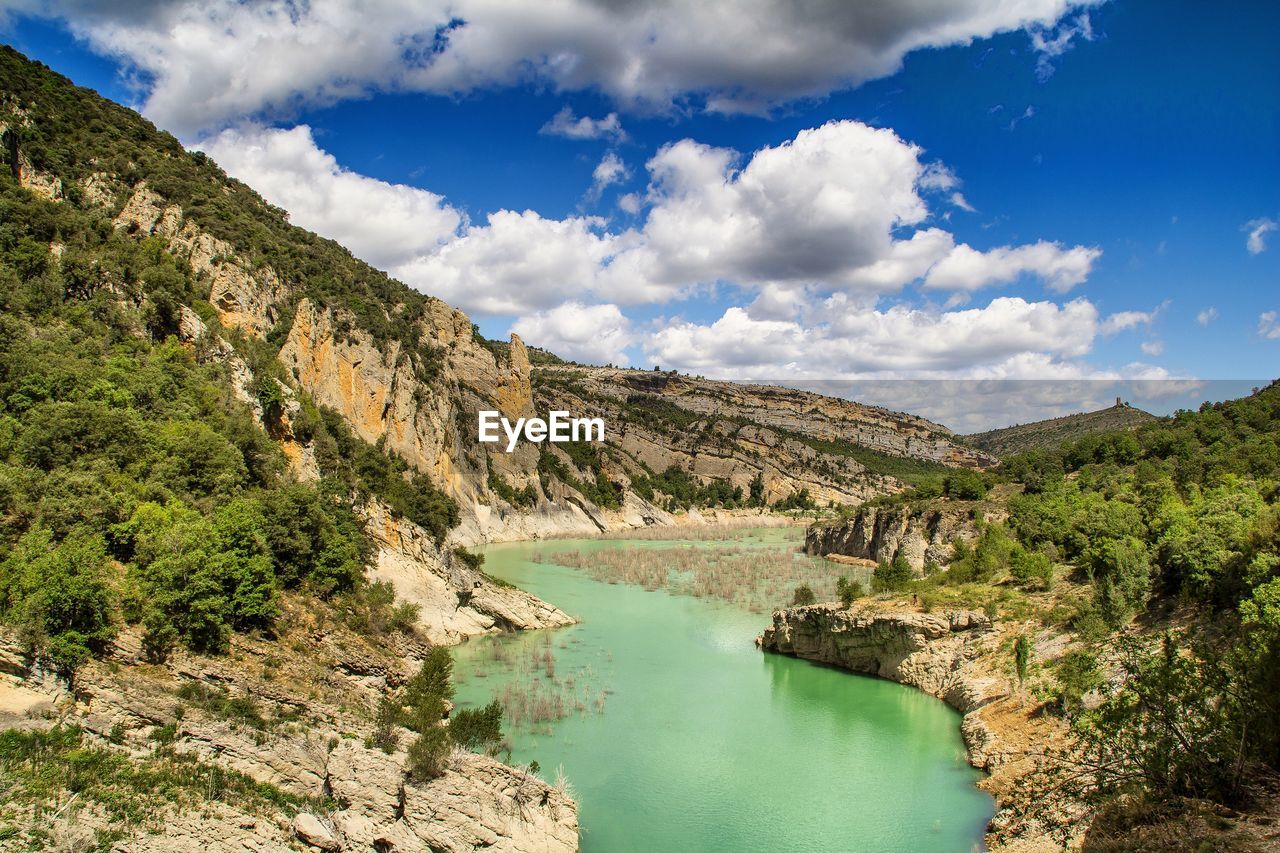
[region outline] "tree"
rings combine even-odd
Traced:
[[[836,587],[838,595],[844,608],[849,609],[855,600],[861,597],[865,594],[862,586],[860,582],[856,580],[851,581],[843,575],[837,579]]]
[[[898,554],[889,563],[881,563],[874,571],[872,579],[873,589],[877,592],[886,592],[895,591],[904,587],[914,578],[914,571],[904,556]]]
[[[493,750],[503,738],[501,727],[503,715],[503,707],[497,699],[480,709],[462,709],[454,712],[448,728],[451,738],[457,745],[473,751]]]
[[[747,504],[750,507],[763,507],[765,504],[765,485],[762,473],[757,471],[749,485],[749,494]]]
[[[979,500],[986,496],[987,486],[983,477],[979,472],[968,470],[958,470],[944,477],[943,484],[944,493],[948,496],[964,500]]]
[[[28,532],[0,565],[0,616],[21,626],[27,635],[33,657],[47,661],[68,678],[95,653],[101,651],[116,633],[110,619],[115,596],[108,582],[106,547],[100,536],[82,528],[75,529],[59,543],[54,543],[48,530],[37,527]]]
[[[1034,648],[1034,640],[1024,634],[1017,637],[1014,644],[1014,652],[1015,668],[1020,688],[1025,682],[1029,670]]]
[[[411,777],[420,782],[425,782],[443,775],[447,767],[447,761],[451,745],[446,727],[436,724],[421,732],[408,749],[407,769]]]

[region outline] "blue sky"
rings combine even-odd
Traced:
[[[374,264],[467,310],[490,337],[518,330],[528,341],[589,362],[620,361],[737,378],[1271,378],[1280,370],[1280,120],[1279,6],[1264,2],[1233,2],[1228,10],[1190,2],[924,0],[914,18],[886,0],[875,19],[817,2],[803,21],[770,0],[732,0],[722,21],[656,2],[639,23],[590,0],[563,0],[530,19],[527,5],[468,13],[465,1],[436,16],[377,0],[380,12],[339,0],[304,7],[156,0],[123,13],[80,2],[9,5],[4,40],[79,82],[132,106],[290,210],[295,222],[340,240]],[[606,123],[582,126],[578,139],[552,130],[560,113]]]

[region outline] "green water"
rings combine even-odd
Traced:
[[[457,649],[455,669],[460,706],[482,705],[504,688],[540,681],[564,699],[568,715],[559,721],[508,729],[515,763],[539,762],[542,778],[553,779],[560,764],[579,804],[584,851],[967,851],[980,848],[992,802],[973,786],[979,775],[965,763],[957,714],[940,701],[910,688],[756,650],[753,640],[769,619],[720,603],[594,581],[578,570],[530,562],[530,556],[559,549],[594,550],[627,546],[670,547],[670,542],[567,541],[490,546],[485,570],[556,605],[582,621],[568,628],[473,640]],[[547,650],[554,656],[554,677],[545,675]],[[786,533],[758,534],[773,545]]]

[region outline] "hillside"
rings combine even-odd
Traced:
[[[1013,426],[964,436],[963,441],[970,446],[999,458],[1035,450],[1055,449],[1063,443],[1097,433],[1134,429],[1155,419],[1154,415],[1117,401],[1116,405],[1105,409]]]
[[[998,811],[987,836],[993,848],[1027,849],[1026,845],[1082,845],[1087,850],[1274,849],[1280,743],[1276,686],[1280,681],[1280,382],[1252,395],[1117,431],[1094,433],[1062,445],[1010,457],[987,475],[953,472],[942,485],[883,497],[809,530],[806,549],[856,566],[869,565],[871,591],[856,588],[842,603],[781,610],[760,640],[765,647],[899,680],[933,693],[960,709],[971,761],[993,774],[981,784],[997,797]]]
[[[254,368],[286,384],[306,412],[335,411],[360,440],[380,445],[459,504],[460,522],[450,539],[457,544],[671,522],[670,509],[850,502],[893,490],[944,465],[989,465],[990,458],[957,445],[947,430],[919,419],[777,388],[705,383],[703,394],[674,393],[696,380],[660,381],[633,370],[625,383],[648,389],[628,391],[662,400],[645,422],[667,424],[640,437],[636,409],[605,408],[630,439],[626,448],[611,440],[603,452],[524,445],[510,455],[474,441],[476,411],[494,408],[513,420],[554,402],[569,382],[579,382],[604,398],[597,369],[562,365],[552,354],[480,338],[465,315],[370,268],[336,244],[289,225],[285,216],[200,154],[190,154],[134,113],[111,104],[6,50],[2,59],[7,166],[20,184],[41,198],[80,212],[85,229],[104,223],[175,258],[183,279],[165,291],[163,305],[189,305]],[[709,429],[722,410],[744,434],[731,460],[696,463],[683,428],[693,418]],[[769,464],[755,450],[792,443],[783,464]],[[88,256],[101,269],[103,287],[127,274]],[[535,401],[531,372],[534,362],[545,377]],[[304,440],[292,452],[295,459],[312,457]],[[797,415],[807,410],[825,410],[818,422]],[[643,463],[636,462],[637,441],[646,443]],[[738,396],[742,402],[725,408],[719,401]]]

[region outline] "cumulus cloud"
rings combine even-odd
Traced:
[[[852,308],[842,293],[824,300],[813,316],[828,318],[808,325],[799,320],[755,319],[746,309],[731,307],[712,323],[671,322],[645,341],[646,361],[654,361],[698,373],[739,378],[942,377],[960,376],[998,378],[1077,376],[1087,370],[1073,362],[1088,353],[1099,330],[1098,312],[1093,304],[1081,298],[1061,306],[1048,302],[1031,302],[1015,297],[999,297],[983,308],[939,312],[897,305],[881,311]]]
[[[1167,301],[1150,311],[1141,311],[1133,310],[1117,312],[1108,316],[1100,326],[1100,332],[1105,335],[1109,335],[1143,326],[1150,327],[1167,306]]]
[[[1252,220],[1244,225],[1242,229],[1247,232],[1246,247],[1249,253],[1255,255],[1260,254],[1267,249],[1266,240],[1266,235],[1280,228],[1280,223],[1270,218],[1265,217]]]
[[[1011,282],[1026,274],[1038,275],[1052,291],[1064,292],[1081,283],[1087,278],[1101,253],[1099,248],[1078,246],[1067,249],[1057,242],[1041,241],[1033,244],[1014,247],[1006,246],[980,252],[966,244],[957,245],[930,270],[925,280],[925,287],[953,290],[969,290],[994,284]]]
[[[1213,320],[1217,318],[1218,314],[1216,307],[1208,307],[1198,312],[1196,318],[1199,325],[1206,328]]]
[[[186,135],[261,113],[286,114],[306,105],[325,104],[382,91],[455,93],[531,81],[563,90],[598,89],[629,106],[660,109],[690,101],[714,110],[761,110],[779,102],[820,95],[894,73],[913,49],[963,44],[1003,32],[1026,30],[1039,54],[1058,56],[1062,37],[1049,28],[1097,0],[877,0],[873,2],[752,0],[683,4],[654,0],[626,3],[579,0],[532,4],[515,0],[331,0],[301,4],[287,0],[159,0],[128,4],[78,0],[25,0],[23,7],[64,20],[96,50],[126,60],[147,84],[144,112],[167,128]]]
[[[560,110],[538,131],[545,135],[554,135],[576,140],[608,139],[616,142],[625,139],[626,135],[617,113],[612,112],[597,120],[586,116],[576,116],[568,105]]]
[[[630,171],[616,153],[608,151],[594,169],[592,174],[593,182],[588,194],[588,198],[598,198],[605,188],[611,185],[625,181],[630,175]]]
[[[1258,334],[1265,339],[1270,340],[1274,340],[1280,338],[1280,320],[1276,311],[1269,311],[1260,314],[1258,325]]]
[[[965,292],[1031,275],[1040,277],[1051,290],[1063,291],[1085,279],[1100,251],[1046,242],[981,251],[956,242],[948,231],[929,224],[929,209],[920,193],[920,181],[955,186],[947,171],[921,164],[920,149],[887,130],[842,120],[799,132],[794,139],[756,151],[745,163],[738,152],[684,140],[663,147],[646,164],[649,180],[646,195],[627,194],[619,206],[641,219],[631,228],[610,231],[602,218],[583,216],[549,219],[533,211],[496,210],[482,222],[470,222],[438,195],[410,186],[390,184],[349,172],[318,146],[306,125],[286,130],[253,126],[222,131],[201,146],[232,175],[257,188],[269,201],[288,210],[296,223],[343,243],[359,256],[416,287],[476,313],[506,315],[546,311],[572,293],[576,298],[616,304],[663,303],[725,281],[747,291],[843,293],[862,306],[922,279],[927,288]],[[595,167],[589,198],[629,176],[627,166],[611,151]]]
[[[571,217],[561,220],[547,219],[533,211],[518,212],[503,210],[490,214],[484,226],[473,226],[462,235],[435,252],[390,269],[393,274],[417,288],[473,312],[498,315],[519,314],[558,305],[567,295],[589,293],[615,240],[600,233],[604,221],[593,217]]]
[[[566,358],[591,363],[628,364],[628,358],[624,351],[634,340],[630,322],[615,304],[585,305],[576,301],[569,301],[550,310],[522,317],[513,324],[511,330],[526,340]]]
[[[198,146],[230,173],[251,186],[272,203],[289,211],[294,224],[339,240],[355,254],[385,271],[433,250],[452,238],[464,218],[438,195],[422,189],[373,179],[342,168],[333,156],[317,147],[309,126],[300,125],[288,130],[251,127],[225,130]]]

